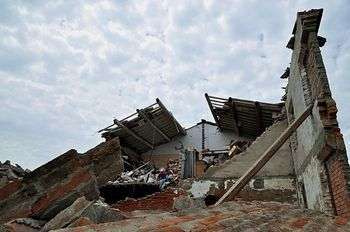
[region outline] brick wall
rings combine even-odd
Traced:
[[[296,134],[298,142],[292,151],[295,165],[295,171],[301,184],[306,188],[304,196],[307,207],[325,212],[332,212],[337,215],[349,215],[350,209],[350,170],[343,138],[339,128],[336,115],[337,113],[337,107],[330,90],[329,83],[321,53],[318,32],[323,10],[312,10],[298,13],[295,27],[293,31],[294,37],[294,46],[287,46],[293,49],[290,77],[288,81],[287,108],[289,114],[296,113],[296,117],[306,106],[316,102],[312,114],[298,129]],[[300,190],[297,194],[301,195]]]
[[[307,70],[307,74],[311,89],[313,99],[317,100],[320,117],[325,131],[325,143],[323,151],[319,155],[320,160],[328,167],[329,182],[329,186],[334,208],[334,213],[337,215],[349,215],[350,209],[349,172],[349,166],[346,154],[344,142],[339,128],[336,115],[337,111],[336,102],[332,99],[327,76],[321,53],[317,39],[317,32],[310,32],[308,35],[308,49],[306,62]]]
[[[180,158],[180,155],[178,154],[151,154],[153,155],[147,154],[143,154],[141,155],[142,159],[146,162],[149,161],[153,164],[154,164],[156,168],[166,167],[169,160],[170,159],[175,160]]]
[[[119,202],[113,205],[113,208],[115,208],[125,212],[129,212],[137,210],[163,210],[168,211],[172,210],[174,202],[174,198],[185,194],[185,192],[181,190],[177,190],[169,188],[165,190],[166,191],[156,193],[146,197],[138,199],[129,199],[122,201]]]
[[[327,163],[329,171],[329,175],[331,191],[332,192],[335,214],[338,215],[350,216],[350,200],[349,191],[348,178],[350,171],[349,166],[345,165],[345,161],[335,156],[330,158]]]

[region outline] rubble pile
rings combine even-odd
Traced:
[[[145,212],[136,211],[130,214],[130,218],[125,220],[114,222],[88,225],[77,228],[65,228],[56,231],[59,232],[77,232],[84,231],[97,232],[118,231],[122,232],[137,231],[154,231],[158,232],[165,231],[178,231],[180,232],[191,231],[195,232],[206,231],[284,231],[289,232],[296,231],[350,231],[350,223],[348,218],[340,217],[333,217],[317,212],[309,210],[301,209],[294,205],[275,202],[261,202],[255,201],[251,202],[237,201],[229,201],[217,207],[199,208],[189,202],[185,206],[190,207],[177,212],[143,211]]]
[[[163,188],[179,178],[180,168],[178,160],[169,160],[167,167],[163,168],[156,168],[149,162],[143,164],[137,168],[130,171],[123,172],[124,168],[119,139],[115,138],[109,140],[82,154],[72,149],[32,171],[24,170],[18,165],[11,165],[10,161],[2,162],[0,172],[3,184],[0,188],[0,231],[49,231],[64,228],[68,228],[123,220],[127,218],[117,207],[110,207],[107,203],[111,204],[124,200],[124,204],[120,204],[120,208],[124,209],[130,202],[131,198],[138,199],[134,208],[146,209],[150,207],[171,210],[173,202],[173,198],[179,194],[178,190],[174,191],[170,190],[162,192]]]
[[[181,176],[181,167],[179,159],[169,159],[167,166],[173,176],[174,181],[177,181]]]
[[[168,184],[176,182],[180,178],[181,172],[181,167],[178,159],[169,159],[166,168],[155,168],[150,162],[150,161],[145,163],[137,168],[130,171],[122,172],[120,176],[114,181],[108,181],[108,184],[135,183],[158,183],[160,179],[159,173],[165,172],[169,183]]]
[[[8,183],[9,182],[14,180],[23,178],[26,174],[30,172],[30,170],[28,169],[24,170],[21,166],[17,164],[13,165],[11,163],[9,160],[6,160],[3,164],[0,160],[0,187],[2,187]]]
[[[75,150],[71,150],[44,165],[25,175],[23,179],[18,179],[9,183],[0,189],[0,222],[23,217],[32,217],[37,219],[46,220],[50,219],[74,202],[78,197],[85,196],[90,200],[97,199],[99,194],[97,186],[96,178],[87,168],[82,166],[78,154]]]
[[[153,183],[157,182],[156,177],[153,173],[155,169],[153,167],[150,163],[151,162],[148,162],[135,169],[130,171],[122,172],[120,176],[114,181],[109,181],[108,184],[131,183]]]
[[[84,197],[89,201],[95,201],[99,199],[99,187],[105,184],[107,180],[113,180],[117,178],[123,169],[122,159],[120,153],[120,148],[119,139],[117,138],[103,143],[83,154],[79,154],[76,150],[70,150],[36,169],[31,172],[27,172],[16,166],[10,165],[10,162],[6,162],[0,166],[13,171],[17,176],[22,175],[22,178],[15,178],[7,183],[0,187],[0,223],[10,222],[19,218],[28,218],[46,222],[52,219],[59,213],[74,203],[76,199]],[[23,226],[29,223],[23,223],[13,222],[12,224]]]

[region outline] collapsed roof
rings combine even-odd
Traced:
[[[183,128],[157,97],[156,102],[155,103],[143,109],[139,109],[133,114],[121,120],[115,119],[113,124],[99,131],[102,132],[102,136],[107,140],[114,137],[119,137],[122,145],[130,148],[137,152],[142,153],[152,150],[156,146],[169,142],[173,138],[179,135],[184,135],[187,133]]]
[[[234,131],[237,135],[249,137],[256,137],[260,135],[266,128],[272,125],[276,116],[281,113],[283,103],[276,104],[245,100],[241,99],[229,98],[224,98],[212,96],[205,94],[205,96],[214,119],[220,129],[225,130],[229,130]]]

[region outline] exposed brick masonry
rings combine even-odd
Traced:
[[[115,208],[125,212],[129,212],[137,210],[161,210],[168,211],[172,210],[172,209],[174,202],[174,198],[184,194],[186,193],[180,190],[176,190],[169,188],[165,190],[166,191],[156,193],[152,195],[143,198],[137,199],[127,199],[118,203],[113,205],[113,208]]]

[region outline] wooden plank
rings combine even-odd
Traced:
[[[279,137],[262,155],[245,173],[216,203],[215,206],[219,205],[222,202],[230,195],[234,198],[253,177],[257,174],[272,157],[285,142],[296,130],[305,120],[312,112],[313,104],[308,106],[306,110],[293,122],[286,129]]]
[[[145,145],[152,149],[154,149],[154,146],[144,139],[139,136],[134,132],[123,124],[123,123],[116,119],[114,119],[114,123],[125,130],[125,131],[133,137],[140,141],[141,142]]]
[[[150,126],[154,129],[165,139],[169,142],[172,140],[152,122],[143,110],[141,110],[137,109],[137,112],[141,117],[145,119]]]
[[[183,135],[186,135],[186,132],[178,122],[174,116],[170,113],[160,100],[161,99],[157,98],[156,101],[162,110],[164,110],[165,113],[170,117],[174,124],[178,132],[179,132]]]
[[[233,116],[232,119],[233,126],[233,130],[239,137],[240,133],[238,126],[237,114],[235,102],[231,99],[233,98],[229,98],[229,102],[231,107],[230,110]]]
[[[205,94],[209,96],[208,97],[215,99],[217,99],[226,101],[229,99],[222,98],[220,97],[210,96],[207,94]]]
[[[206,93],[205,92],[205,97],[207,101],[208,105],[213,116],[216,123],[221,130],[222,128],[219,121],[217,116],[216,113],[215,113],[212,105],[208,94]]]
[[[259,136],[263,131],[264,129],[264,125],[263,124],[261,110],[260,103],[256,101],[255,103],[256,111],[256,124],[257,126],[256,131]]]

